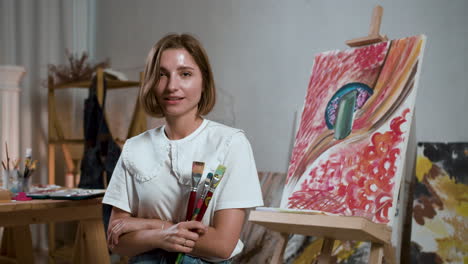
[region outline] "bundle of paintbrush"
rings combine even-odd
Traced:
[[[200,192],[199,198],[196,206],[193,212],[193,214],[191,220],[196,220],[199,214],[205,198],[206,198],[207,193],[208,193],[212,178],[213,178],[213,175],[210,171],[207,176],[204,182],[203,188]]]
[[[226,169],[223,165],[219,165],[216,170],[214,176],[210,173],[208,174],[204,185],[204,189],[198,201],[197,206],[193,214],[192,220],[201,221],[211,200],[212,197],[215,190],[219,184],[224,175]]]
[[[198,183],[200,180],[203,169],[201,169],[200,176],[195,172],[199,172],[199,168],[195,171],[195,161],[192,170],[192,191],[190,196],[189,204],[187,211],[187,220],[191,220],[202,221],[203,217],[210,202],[214,192],[224,175],[226,168],[225,166],[221,165],[218,166],[214,175],[214,177],[212,173],[208,173],[204,183],[204,188],[200,192],[198,201],[197,206],[193,209],[193,203],[190,202],[191,198],[197,196]],[[185,254],[179,253],[175,264],[179,264]],[[196,187],[193,185],[196,181]],[[195,195],[191,196],[194,191]]]

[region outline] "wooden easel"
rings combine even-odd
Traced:
[[[367,241],[371,242],[371,249],[368,263],[375,264],[381,264],[384,256],[387,263],[396,263],[394,250],[391,244],[391,239],[392,229],[385,224],[378,224],[361,217],[335,216],[316,214],[258,211],[252,211],[249,217],[249,221],[262,225],[270,229],[281,233],[281,238],[273,254],[271,263],[278,264],[282,263],[284,250],[288,241],[289,234],[299,234],[319,237],[323,237],[323,241],[320,254],[318,258],[318,264],[335,263],[331,255],[335,240],[352,240]],[[367,36],[346,41],[346,44],[351,47],[355,47],[368,45],[388,40],[387,37],[379,34],[383,10],[382,6],[376,6],[373,11],[370,27],[369,35]]]
[[[392,230],[385,224],[378,224],[361,217],[334,216],[315,214],[306,214],[278,212],[256,211],[252,211],[249,217],[249,221],[262,225],[274,231],[280,232],[282,238],[274,251],[271,263],[278,264],[282,263],[284,249],[287,243],[289,234],[299,234],[324,238],[321,250],[321,254],[318,259],[318,264],[332,263],[332,258],[331,254],[335,240],[351,240],[368,241],[372,242],[369,263],[382,263],[384,252],[389,263],[394,263],[392,250],[390,242]]]

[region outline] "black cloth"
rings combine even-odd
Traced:
[[[85,148],[81,164],[81,172],[79,188],[96,189],[105,189],[103,177],[103,173],[106,172],[107,183],[109,183],[113,172],[121,153],[121,148],[113,139],[104,116],[105,100],[106,96],[107,84],[104,77],[104,96],[102,108],[99,104],[97,96],[97,81],[95,76],[89,89],[89,95],[84,104],[84,126]],[[113,207],[103,203],[103,219],[105,231],[107,229],[109,220],[112,208]]]
[[[104,189],[103,173],[106,172],[107,182],[109,182],[113,172],[121,153],[120,147],[113,139],[104,116],[104,111],[107,85],[104,78],[104,91],[103,108],[99,104],[96,91],[97,80],[94,76],[89,92],[89,97],[85,99],[84,116],[84,126],[85,148],[81,164],[81,171],[80,182],[78,187],[92,189]]]

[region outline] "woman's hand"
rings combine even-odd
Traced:
[[[136,221],[132,221],[132,217],[123,217],[121,218],[115,219],[110,222],[109,225],[107,232],[108,245],[111,248],[118,244],[119,237],[123,234],[139,229],[136,227],[132,227],[132,225]]]
[[[167,229],[161,231],[161,238],[159,248],[163,249],[170,252],[175,252],[190,253],[195,245],[200,236],[204,234],[207,230],[207,227],[200,222],[196,221],[186,221],[173,225]]]

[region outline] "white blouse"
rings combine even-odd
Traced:
[[[224,165],[226,169],[224,176],[216,189],[204,216],[202,220],[203,225],[212,225],[215,210],[241,208],[249,208],[263,205],[262,195],[255,163],[251,147],[243,131],[204,119],[203,123],[193,132],[188,136],[179,140],[169,140],[165,134],[164,126],[149,130],[126,141],[120,158],[115,168],[104,198],[102,202],[121,209],[139,218],[156,218],[170,221],[176,223],[184,221],[191,187],[191,173],[193,161],[205,162],[205,166],[198,190],[202,189],[205,178],[209,172],[214,174],[218,165]],[[232,257],[240,253],[244,244],[239,240],[231,256]],[[220,261],[220,259],[206,259],[210,261]]]

